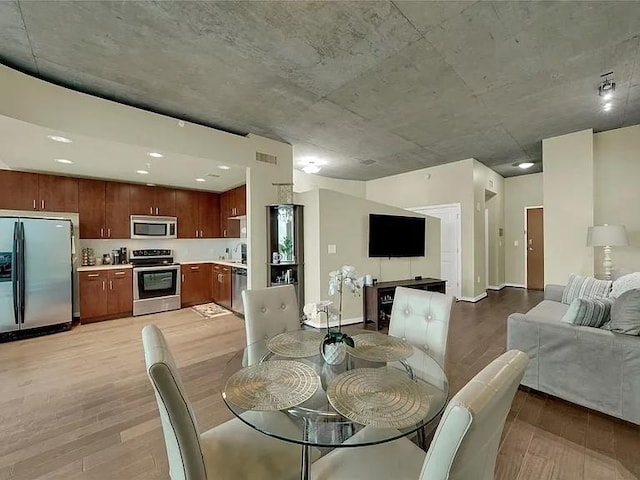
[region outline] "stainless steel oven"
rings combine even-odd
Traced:
[[[179,309],[181,304],[180,288],[181,284],[180,265],[174,264],[171,250],[132,250],[130,259],[133,264],[133,316]]]
[[[145,216],[131,215],[131,228],[130,235],[132,239],[148,239],[152,238],[159,239],[166,239],[177,238],[177,217]]]

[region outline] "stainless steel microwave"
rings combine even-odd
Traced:
[[[177,238],[177,217],[147,216],[137,216],[131,215],[131,239],[166,239]]]

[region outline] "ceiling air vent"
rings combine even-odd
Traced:
[[[213,173],[210,173],[206,175],[208,176],[206,177],[219,178],[221,177],[221,175]]]
[[[265,153],[260,152],[256,152],[256,161],[272,164],[277,164],[277,156]]]
[[[366,159],[368,160],[362,160],[358,163],[360,163],[364,165],[371,165],[377,161],[370,159]]]

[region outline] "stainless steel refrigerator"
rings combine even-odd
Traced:
[[[0,334],[3,338],[35,329],[62,324],[70,325],[73,317],[72,296],[72,222],[67,219],[0,216]]]

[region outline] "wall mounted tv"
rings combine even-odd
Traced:
[[[425,255],[425,218],[421,217],[412,217],[396,216],[376,214],[369,214],[369,257],[419,257]]]

